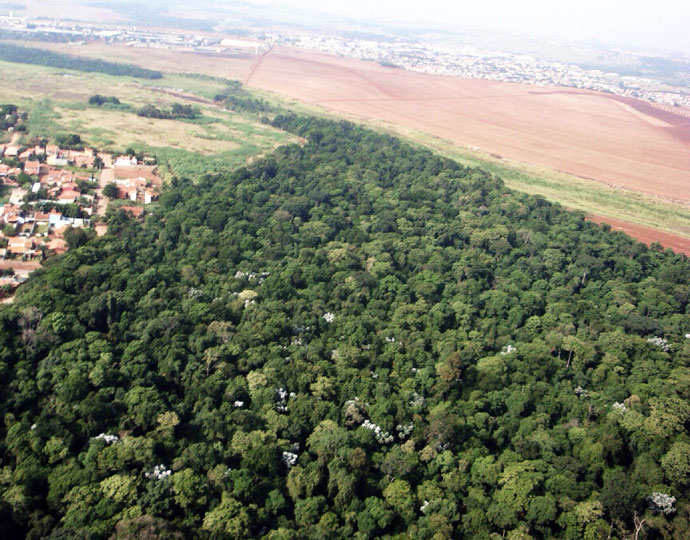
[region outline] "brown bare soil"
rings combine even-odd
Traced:
[[[155,187],[159,187],[162,183],[160,178],[157,173],[157,166],[128,166],[126,167],[114,167],[114,178],[144,178],[150,182]]]
[[[611,225],[612,230],[621,231],[638,240],[648,245],[654,242],[658,242],[666,248],[670,248],[677,253],[683,253],[690,256],[690,239],[678,236],[655,229],[637,225],[606,217],[598,216],[589,216],[587,219],[598,224],[606,223]]]
[[[597,181],[681,202],[690,202],[690,119],[657,108],[637,100],[577,89],[545,87],[430,75],[383,67],[375,63],[360,61],[287,47],[276,47],[256,64],[246,82],[251,87],[272,91],[361,119],[387,122],[412,128],[513,160],[547,167]]]

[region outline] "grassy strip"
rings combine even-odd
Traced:
[[[598,182],[551,170],[507,161],[500,161],[460,147],[452,142],[419,132],[411,132],[404,135],[410,140],[428,147],[465,165],[483,168],[502,178],[509,188],[533,194],[537,194],[570,208],[580,210],[588,214],[598,215],[661,230],[684,237],[690,237],[690,209],[659,198],[629,190],[612,188]]]

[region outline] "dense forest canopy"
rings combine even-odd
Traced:
[[[26,47],[5,43],[0,43],[0,60],[10,62],[40,65],[57,68],[88,72],[95,72],[118,76],[128,76],[149,79],[162,79],[162,72],[146,69],[131,64],[115,63],[97,59],[86,58],[68,55],[37,48]]]
[[[648,248],[619,233],[610,233],[538,197],[509,192],[497,178],[353,125],[282,115],[273,123],[306,138],[307,144],[282,147],[266,158],[227,174],[175,180],[162,192],[158,209],[143,225],[118,212],[109,218],[109,232],[58,258],[20,289],[15,304],[0,308],[0,405],[3,418],[0,451],[0,535],[6,538],[265,538],[270,539],[387,538],[619,538],[685,538],[689,538],[690,414],[689,266],[685,256]]]

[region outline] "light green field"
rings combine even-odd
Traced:
[[[86,144],[106,152],[122,151],[128,147],[158,155],[164,173],[193,175],[194,166],[203,171],[227,170],[248,161],[296,138],[259,122],[257,116],[237,114],[212,104],[210,100],[227,87],[224,80],[203,76],[167,74],[161,79],[151,81],[58,69],[39,66],[0,62],[0,73],[8,75],[0,78],[0,102],[16,104],[29,113],[28,134],[24,136],[25,142],[34,137],[45,137],[54,140],[59,134],[78,133]],[[153,104],[160,108],[169,108],[174,103],[192,104],[203,114],[195,120],[168,120],[139,117],[135,111],[143,105]],[[95,93],[119,98],[123,106],[105,105],[98,107],[88,105],[88,99]],[[185,99],[186,94],[200,97],[202,102]]]

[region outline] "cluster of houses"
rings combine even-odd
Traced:
[[[0,218],[4,231],[8,226],[14,229],[14,234],[7,237],[7,244],[5,248],[0,248],[0,258],[18,258],[25,261],[42,256],[47,250],[57,254],[63,253],[68,249],[64,236],[65,230],[70,227],[84,227],[90,225],[90,219],[65,217],[62,213],[56,210],[45,212],[38,210],[22,210],[20,207],[5,203],[0,209]]]
[[[15,158],[24,163],[33,167],[37,167],[40,165],[58,167],[65,167],[71,165],[83,168],[93,168],[96,153],[91,149],[87,148],[82,151],[70,150],[62,150],[56,145],[47,144],[46,146],[37,145],[22,149],[22,147],[17,145],[10,144],[8,145],[0,145],[0,158]],[[40,157],[45,157],[45,160],[39,160]]]
[[[157,197],[157,191],[152,187],[147,179],[142,177],[136,177],[134,178],[115,179],[115,183],[118,188],[118,199],[128,200],[136,202],[140,202],[146,205],[152,203]]]
[[[0,297],[18,286],[45,257],[66,252],[68,248],[64,235],[69,228],[92,227],[92,215],[105,213],[107,202],[105,196],[97,197],[105,183],[117,185],[117,198],[136,204],[120,207],[139,219],[143,214],[142,204],[148,204],[156,200],[161,181],[154,166],[142,165],[135,158],[120,156],[114,159],[109,155],[99,157],[91,148],[78,151],[61,149],[56,145],[37,145],[28,148],[10,144],[0,146],[0,185],[7,202],[0,204]],[[102,224],[93,224],[97,234],[105,234],[107,227]],[[96,175],[92,172],[95,166],[103,169]]]

